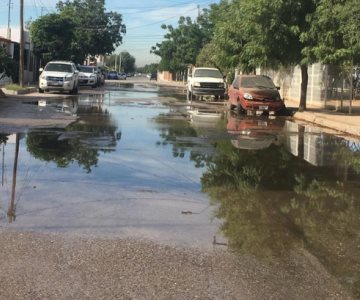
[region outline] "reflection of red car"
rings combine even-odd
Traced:
[[[281,118],[270,119],[269,117],[262,117],[258,118],[249,116],[243,117],[236,116],[235,114],[229,114],[227,122],[227,129],[228,133],[232,135],[231,142],[234,147],[241,149],[255,150],[262,149],[269,147],[273,143],[277,144],[279,134],[282,130],[285,123],[285,120]]]
[[[230,109],[238,108],[237,109],[239,113],[244,113],[247,111],[263,111],[267,112],[272,111],[277,112],[286,108],[280,96],[278,89],[269,77],[262,75],[237,75],[234,80],[228,91]]]

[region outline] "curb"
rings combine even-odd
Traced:
[[[36,92],[37,89],[34,87],[30,87],[19,90],[9,90],[5,88],[1,88],[4,94],[7,95],[22,95]]]
[[[360,124],[357,120],[352,120],[354,122],[345,122],[351,120],[349,117],[351,116],[341,116],[337,121],[335,116],[333,119],[329,116],[325,116],[321,114],[315,113],[301,112],[297,112],[292,116],[296,119],[301,120],[318,125],[319,126],[331,129],[351,135],[360,136],[360,126],[354,124]],[[346,121],[343,119],[346,118]]]

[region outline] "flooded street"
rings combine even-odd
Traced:
[[[217,256],[210,264],[205,256],[200,258],[211,276],[203,275],[201,267],[196,274],[203,282],[195,290],[208,286],[208,290],[195,293],[188,290],[180,297],[181,289],[167,296],[154,288],[154,294],[128,293],[123,298],[112,295],[103,299],[189,299],[197,296],[201,299],[217,299],[308,298],[360,298],[360,142],[354,138],[330,135],[315,127],[296,123],[287,117],[263,116],[254,117],[225,113],[222,103],[209,104],[206,109],[191,110],[185,96],[170,90],[142,84],[124,84],[120,86],[108,86],[104,93],[82,94],[77,97],[34,102],[27,105],[40,110],[49,106],[66,115],[78,117],[77,121],[65,127],[21,127],[13,131],[8,125],[1,127],[1,162],[0,231],[5,235],[4,240],[12,240],[12,235],[21,238],[32,232],[44,234],[67,236],[79,245],[85,239],[103,239],[107,245],[106,253],[111,256],[121,247],[120,240],[135,239],[136,243],[151,242],[153,252],[163,253],[180,249],[179,257],[185,258],[188,250]],[[61,248],[61,242],[55,240],[53,249]],[[223,282],[219,283],[214,270],[218,270]],[[173,263],[181,269],[181,260],[174,259]],[[78,294],[65,294],[64,299]],[[125,243],[131,253],[135,250]]]

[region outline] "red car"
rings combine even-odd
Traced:
[[[237,75],[228,90],[229,105],[230,109],[237,109],[239,113],[246,113],[246,111],[280,112],[286,108],[280,96],[279,92],[279,88],[275,86],[273,82],[268,76],[260,75]]]

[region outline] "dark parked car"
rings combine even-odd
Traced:
[[[115,71],[109,71],[107,75],[107,79],[116,80],[118,80],[118,73]]]
[[[150,78],[148,79],[153,80],[157,80],[157,74],[158,73],[154,72],[150,74]]]
[[[258,111],[269,112],[269,111],[278,112],[286,109],[279,93],[279,87],[276,87],[273,82],[268,76],[260,75],[237,75],[234,80],[228,91],[229,103],[230,109],[236,108],[239,113],[244,113],[247,111]]]
[[[126,80],[127,78],[127,74],[123,72],[119,72],[121,73],[118,73],[118,79],[121,80]]]

